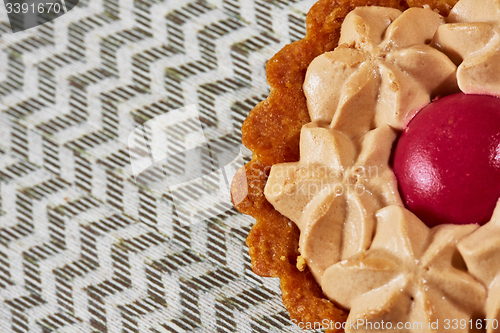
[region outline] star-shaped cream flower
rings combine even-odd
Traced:
[[[458,87],[465,93],[486,94],[500,96],[500,2],[493,0],[460,0],[451,11],[446,20],[451,23],[442,25],[437,29],[433,43],[459,65],[457,72]]]
[[[397,189],[396,179],[388,164],[392,145],[397,135],[386,125],[371,131],[357,139],[351,140],[341,132],[327,128],[318,127],[314,122],[302,127],[300,141],[300,161],[273,165],[264,192],[267,199],[280,213],[294,221],[301,231],[299,245],[301,254],[318,281],[326,268],[341,260],[367,249],[371,241],[374,223],[374,214],[379,208],[392,204],[402,204]]]
[[[352,138],[373,128],[386,124],[401,130],[413,114],[428,103],[435,95],[456,90],[455,65],[446,55],[426,44],[431,41],[436,30],[444,21],[440,15],[427,8],[411,8],[402,13],[397,9],[378,7],[358,7],[347,15],[342,27],[339,45],[334,51],[325,53],[314,59],[308,68],[303,86],[311,119],[323,123],[331,123],[332,128],[337,129]]]
[[[347,321],[359,323],[353,331],[350,326],[345,332],[375,332],[380,330],[370,328],[369,322],[373,325],[390,322],[393,330],[397,328],[397,322],[409,323],[409,327],[402,327],[396,332],[447,332],[445,325],[445,319],[468,322],[481,312],[486,295],[484,286],[468,274],[456,248],[456,243],[461,239],[475,230],[478,225],[442,225],[429,230],[420,220],[409,211],[399,206],[389,206],[377,211],[377,224],[373,241],[368,251],[334,265],[327,269],[323,275],[321,283],[325,296],[350,311]],[[452,332],[469,332],[470,326],[464,328],[459,327]],[[428,324],[439,321],[439,329],[435,330]],[[423,323],[420,327],[416,323]]]
[[[489,222],[458,243],[458,248],[471,274],[484,284],[488,289],[488,297],[485,305],[486,319],[485,323],[489,324],[487,328],[487,333],[499,332],[500,326],[500,229],[500,201],[499,201],[492,217]]]

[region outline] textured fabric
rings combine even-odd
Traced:
[[[277,280],[257,277],[251,270],[249,256],[244,242],[254,220],[235,211],[226,197],[217,202],[204,193],[203,185],[188,183],[179,186],[192,197],[197,214],[208,212],[202,222],[182,224],[169,189],[151,189],[135,182],[131,169],[128,145],[129,134],[144,122],[178,108],[195,104],[205,130],[233,145],[240,144],[240,126],[250,109],[268,94],[264,71],[266,61],[284,45],[303,36],[305,32],[305,14],[314,1],[212,0],[184,1],[160,0],[81,0],[78,6],[60,18],[41,26],[13,34],[4,11],[0,10],[0,196],[0,332],[300,332],[291,322],[282,304]],[[173,169],[186,167],[181,163]]]

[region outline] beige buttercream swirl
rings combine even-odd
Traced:
[[[328,128],[323,128],[314,123],[309,123],[302,128],[300,140],[300,162],[277,164],[272,167],[264,192],[267,199],[278,211],[296,223],[301,232],[299,243],[301,255],[305,260],[318,282],[326,268],[359,252],[367,249],[371,241],[374,224],[374,214],[378,209],[391,204],[402,204],[398,193],[394,174],[388,165],[391,151],[391,145],[396,136],[395,132],[386,125],[371,131],[353,141],[339,131]]]
[[[486,94],[500,96],[500,2],[493,0],[461,0],[455,5],[447,19],[450,23],[442,25],[438,28],[433,41],[434,45],[448,55],[458,66],[457,79],[460,90],[465,93]]]
[[[408,210],[399,206],[388,206],[378,211],[375,236],[368,251],[331,266],[324,272],[321,283],[324,293],[332,300],[349,311],[348,322],[360,322],[353,331],[349,326],[345,332],[392,332],[398,322],[410,325],[400,332],[447,332],[445,320],[466,323],[475,322],[476,316],[481,315],[486,298],[486,288],[468,273],[464,264],[457,252],[457,243],[477,229],[478,225],[441,225],[430,229]],[[471,332],[471,325],[457,325],[452,332]],[[384,329],[374,330],[370,328],[383,322],[393,322],[392,330],[387,324]],[[433,330],[428,323],[440,323]]]
[[[401,130],[411,115],[430,102],[433,96],[454,91],[456,86],[455,72],[457,67],[447,56],[426,44],[430,42],[437,28],[444,23],[443,17],[431,10],[424,8],[411,8],[402,13],[397,9],[378,7],[358,7],[347,15],[342,26],[339,45],[334,51],[325,53],[315,58],[308,68],[304,84],[304,90],[311,119],[322,123],[330,123],[331,127],[340,131],[351,138],[385,124]]]
[[[459,242],[457,246],[465,262],[470,273],[485,285],[488,289],[488,297],[484,306],[485,308],[487,322],[491,323],[487,328],[487,333],[499,332],[500,316],[500,200],[499,200],[492,217],[489,222],[464,239]]]

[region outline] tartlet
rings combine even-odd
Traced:
[[[268,83],[270,87],[270,95],[252,110],[242,126],[242,143],[253,152],[253,159],[237,172],[233,180],[231,191],[233,202],[239,211],[257,219],[247,238],[254,273],[265,277],[279,277],[283,302],[294,322],[309,323],[316,323],[325,321],[342,322],[346,320],[348,313],[337,307],[324,296],[320,287],[309,270],[300,259],[298,248],[299,240],[299,231],[294,223],[274,209],[264,196],[264,189],[272,164],[299,161],[299,139],[302,126],[310,122],[303,86],[307,68],[314,58],[335,48],[338,43],[341,25],[346,15],[358,6],[382,6],[404,10],[410,7],[420,7],[427,5],[446,17],[457,0],[428,0],[402,1],[380,0],[367,1],[359,0],[320,0],[312,7],[307,16],[307,35],[301,40],[287,45],[268,62],[266,69]]]

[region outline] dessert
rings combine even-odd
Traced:
[[[434,37],[433,44],[444,52],[454,61],[459,64],[456,77],[460,88],[464,93],[474,94],[474,93],[500,96],[500,82],[497,74],[500,69],[500,42],[499,38],[500,26],[500,8],[495,0],[476,1],[472,0],[461,0],[453,9],[447,19],[449,23],[438,28]]]
[[[327,128],[317,127],[315,123],[309,123],[302,128],[300,142],[300,162],[279,164],[272,167],[264,193],[268,201],[281,213],[295,222],[300,231],[299,245],[302,257],[306,260],[309,268],[318,281],[321,277],[325,269],[337,262],[368,248],[371,242],[375,220],[374,212],[387,205],[402,205],[397,190],[394,174],[390,169],[388,163],[392,143],[396,137],[395,132],[386,125],[371,131],[354,142],[341,132]],[[385,142],[385,145],[377,145],[378,142]]]
[[[352,138],[382,125],[388,125],[397,130],[401,130],[411,115],[429,103],[432,97],[455,89],[456,83],[455,74],[456,66],[445,54],[426,44],[432,39],[437,28],[444,23],[444,18],[429,8],[410,8],[402,12],[396,9],[377,6],[373,7],[359,7],[350,12],[343,23],[338,47],[315,58],[308,67],[304,85],[304,91],[311,120],[322,124],[326,124]]]
[[[488,294],[484,309],[486,317],[491,323],[487,327],[483,326],[488,333],[498,332],[500,326],[498,325],[500,318],[500,302],[498,298],[500,287],[500,254],[500,205],[497,205],[492,218],[490,222],[483,226],[460,242],[458,247],[470,273],[472,275],[486,286],[488,290]]]
[[[389,331],[399,323],[410,323],[412,326],[409,332],[429,332],[429,323],[441,322],[441,329],[435,330],[443,333],[445,320],[469,321],[476,320],[475,315],[482,312],[483,305],[486,299],[486,291],[483,285],[464,270],[453,266],[457,242],[477,229],[477,225],[469,224],[465,226],[451,225],[441,225],[432,229],[427,227],[409,211],[399,206],[387,206],[377,212],[377,230],[369,250],[332,266],[328,268],[322,278],[322,285],[324,293],[343,307],[350,309],[349,321],[362,323],[353,331],[365,332],[378,323],[392,323],[386,330],[380,329],[374,331]],[[454,332],[469,332],[468,326],[464,329],[455,329]],[[415,326],[415,322],[423,325]]]
[[[473,44],[495,49],[495,38],[471,39],[458,49],[446,41],[445,34],[459,40],[461,34],[468,38],[478,28],[474,24],[464,29],[461,15],[477,5],[471,0],[462,0],[450,16],[451,24],[430,9],[440,9],[442,14],[447,14],[447,2],[430,2],[426,8],[414,8],[401,12],[407,6],[422,7],[423,3],[380,1],[358,4],[388,7],[357,7],[351,2],[320,1],[312,8],[308,18],[308,33],[304,39],[284,48],[268,64],[267,70],[271,91],[270,96],[253,110],[243,125],[243,143],[255,153],[251,161],[233,179],[232,196],[238,210],[256,217],[257,221],[247,239],[254,271],[259,275],[280,277],[283,299],[292,319],[298,322],[319,323],[332,331],[343,328],[333,324],[362,319],[364,324],[345,330],[373,331],[369,323],[415,321],[424,324],[422,328],[406,328],[399,331],[444,331],[446,327],[427,327],[428,323],[455,319],[468,324],[453,331],[479,331],[476,320],[498,318],[498,297],[492,297],[497,288],[495,267],[484,273],[481,259],[493,252],[495,241],[487,242],[476,252],[474,248],[485,227],[496,230],[498,213],[494,214],[491,221],[479,228],[475,224],[437,226],[430,229],[403,205],[389,161],[389,156],[397,135],[420,109],[437,96],[458,91],[457,86],[469,92],[490,92],[496,89],[492,78],[484,88],[478,87],[480,81],[467,75],[484,75],[484,57],[473,51]],[[345,24],[337,49],[341,21],[345,17]],[[372,167],[376,175],[369,175]]]

